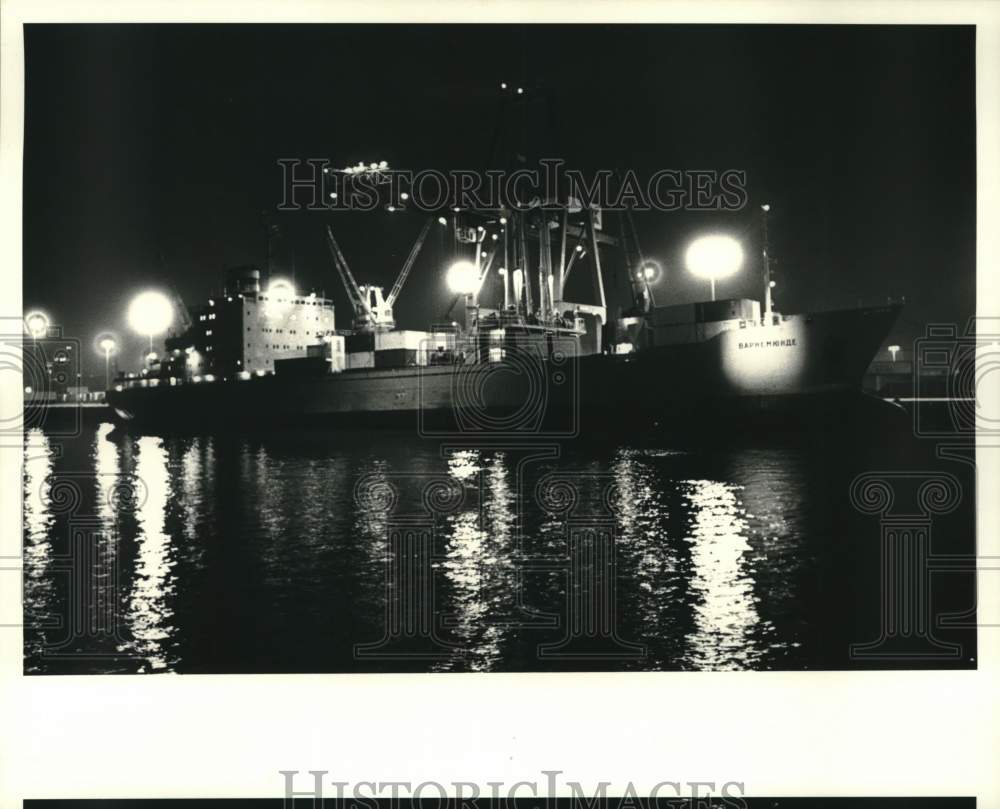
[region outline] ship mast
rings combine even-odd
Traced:
[[[761,205],[763,228],[763,245],[762,249],[763,265],[764,297],[764,304],[763,325],[770,325],[772,321],[772,309],[771,286],[767,221],[768,213],[770,209],[770,205],[767,203]]]

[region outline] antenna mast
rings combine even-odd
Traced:
[[[761,205],[763,228],[763,247],[762,251],[763,263],[764,297],[764,306],[763,325],[770,325],[772,321],[771,279],[770,275],[767,219],[770,208],[770,204],[766,203]]]

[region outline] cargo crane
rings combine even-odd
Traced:
[[[327,226],[327,243],[337,270],[354,311],[354,321],[353,326],[356,331],[386,331],[395,328],[393,308],[409,275],[434,220],[430,218],[423,226],[387,297],[383,297],[383,288],[375,285],[358,285],[334,236],[331,227]]]

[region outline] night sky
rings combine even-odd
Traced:
[[[777,309],[787,312],[835,308],[905,296],[908,304],[894,338],[906,344],[929,322],[964,322],[975,310],[975,39],[972,27],[611,26],[187,26],[30,25],[25,27],[24,308],[43,307],[64,331],[88,344],[101,329],[128,335],[124,314],[129,298],[141,288],[173,286],[191,306],[219,287],[222,267],[265,261],[265,219],[282,230],[272,270],[295,275],[299,288],[325,289],[338,303],[338,326],[349,326],[349,307],[325,248],[323,226],[331,222],[358,280],[391,285],[423,221],[419,214],[275,212],[283,191],[278,158],[329,158],[334,165],[385,159],[395,168],[482,168],[489,158],[501,81],[523,86],[539,102],[537,128],[551,154],[580,169],[739,169],[747,171],[751,205],[743,213],[663,212],[635,214],[643,251],[668,269],[656,292],[658,303],[704,299],[708,291],[682,269],[681,255],[690,238],[705,230],[733,231],[754,254],[759,203],[770,202]],[[400,326],[423,329],[451,303],[440,272],[444,255],[439,233],[427,245],[395,310]],[[720,287],[720,296],[761,295],[755,265]],[[135,365],[143,340],[129,336],[122,365]],[[94,353],[86,370],[103,372],[103,360]]]

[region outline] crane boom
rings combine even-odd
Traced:
[[[370,307],[365,295],[362,294],[351,272],[329,225],[326,226],[327,242],[335,264],[349,298],[357,313],[371,314]]]
[[[421,249],[434,219],[432,216],[426,222],[418,236],[386,300],[386,304],[391,308],[397,299]]]
[[[488,276],[498,249],[498,245],[494,244],[493,248],[489,254],[484,268],[481,273],[479,280],[480,289]]]

